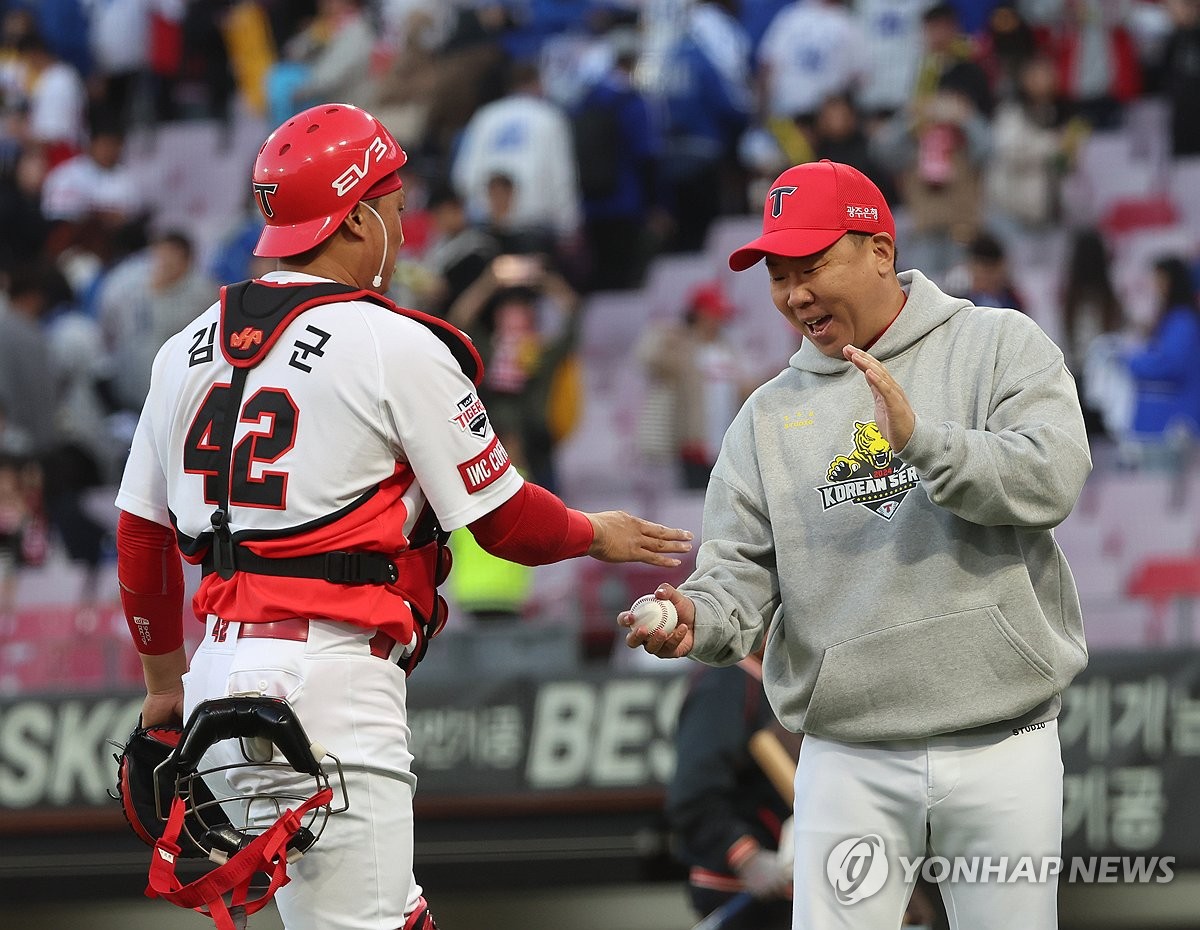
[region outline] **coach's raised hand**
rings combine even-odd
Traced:
[[[594,539],[587,553],[590,557],[606,562],[639,562],[662,567],[675,567],[681,564],[678,558],[672,557],[672,553],[685,553],[691,550],[692,533],[683,529],[666,527],[634,516],[623,510],[585,514],[593,525]]]
[[[899,452],[907,445],[915,427],[915,414],[902,388],[884,365],[867,352],[848,344],[842,351],[845,358],[863,372],[874,399],[876,424],[893,450]]]

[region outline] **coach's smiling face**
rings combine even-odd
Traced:
[[[865,346],[878,336],[895,316],[904,297],[894,286],[894,246],[889,235],[882,233],[873,235],[849,233],[821,252],[799,257],[766,255],[766,265],[770,276],[772,299],[779,312],[826,356],[840,358],[845,345]]]

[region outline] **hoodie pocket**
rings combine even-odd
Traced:
[[[914,738],[959,730],[1014,718],[1057,693],[1053,666],[1024,639],[996,606],[992,605],[907,622],[826,647],[805,716],[804,731],[847,741]]]

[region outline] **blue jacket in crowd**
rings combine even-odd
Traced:
[[[1156,437],[1179,425],[1185,426],[1196,436],[1200,437],[1200,359],[1200,313],[1188,306],[1176,306],[1166,312],[1148,343],[1127,356],[1127,361],[1136,385],[1132,431],[1142,437]]]

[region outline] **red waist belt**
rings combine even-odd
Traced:
[[[291,618],[277,621],[249,623],[240,623],[239,638],[260,638],[304,642],[309,639],[310,620],[302,618]],[[371,638],[368,643],[371,655],[379,658],[388,659],[397,640],[382,630],[378,630]]]

